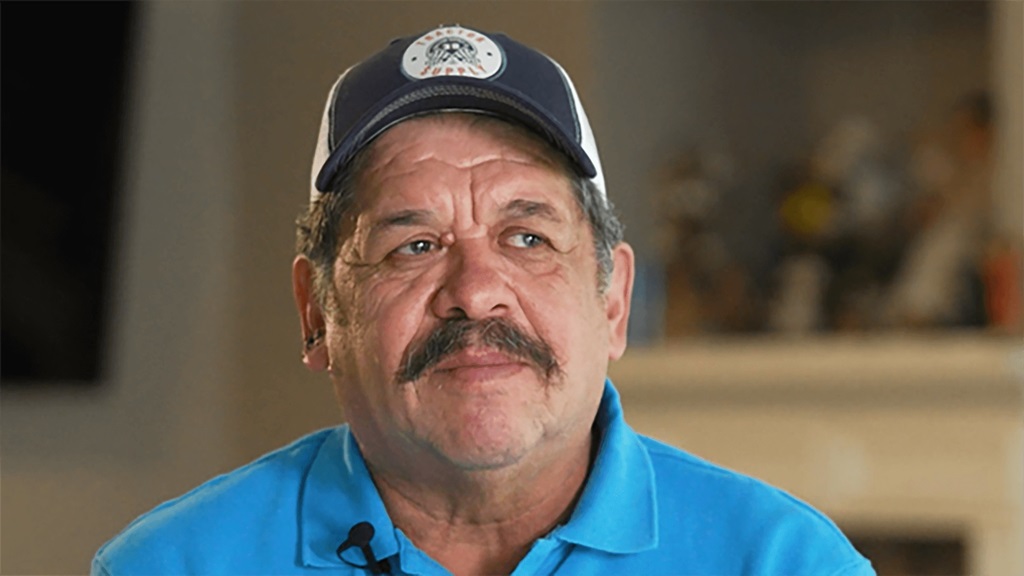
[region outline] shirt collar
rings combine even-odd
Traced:
[[[356,442],[348,426],[344,425],[335,429],[322,444],[305,479],[300,510],[301,547],[301,560],[306,567],[336,567],[346,565],[337,557],[336,548],[347,539],[351,526],[362,521],[371,523],[376,531],[369,545],[378,560],[390,557],[397,553],[399,548],[394,528],[370,475]],[[341,554],[346,562],[356,566],[366,566],[366,560],[359,548],[349,548]]]
[[[656,548],[658,543],[655,480],[652,466],[648,455],[638,436],[625,422],[619,397],[610,380],[606,380],[604,392],[595,423],[599,446],[586,486],[569,521],[549,536],[580,545],[613,553],[631,553]]]

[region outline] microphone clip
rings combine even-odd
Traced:
[[[360,549],[366,559],[367,563],[366,569],[374,576],[385,574],[390,574],[390,566],[386,558],[378,561],[373,553],[369,544],[375,534],[375,530],[371,523],[363,521],[352,526],[349,532],[347,539],[339,545],[336,551],[338,558],[344,561],[342,553],[349,548],[356,547]]]

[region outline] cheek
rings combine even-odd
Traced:
[[[408,346],[416,337],[427,320],[432,281],[424,276],[412,279],[363,279],[354,286],[352,306],[355,321],[354,332],[363,340],[365,356],[373,359],[382,365],[381,369],[391,374],[396,370],[403,354]]]
[[[549,262],[544,273],[536,273],[531,269],[524,269],[526,273],[516,280],[518,298],[528,320],[558,353],[560,362],[564,363],[573,359],[580,360],[580,348],[595,349],[608,342],[608,328],[603,302],[597,291],[596,270],[582,262],[563,263],[552,266]]]

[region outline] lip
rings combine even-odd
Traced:
[[[435,371],[442,372],[451,372],[468,370],[491,369],[497,369],[510,366],[523,366],[523,362],[519,359],[515,358],[504,353],[492,350],[463,350],[448,357],[436,365]]]

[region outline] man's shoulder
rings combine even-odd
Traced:
[[[783,506],[793,506],[823,519],[828,519],[809,505],[782,490],[756,478],[714,463],[691,453],[646,436],[641,435],[640,440],[646,449],[658,480],[659,488],[669,490],[680,489],[692,495],[696,492],[704,499],[709,496],[726,495],[733,499],[740,495],[759,500],[765,499]]]
[[[251,532],[273,526],[277,529],[290,529],[295,523],[299,496],[306,473],[323,443],[335,430],[327,429],[310,434],[234,470],[211,479],[177,498],[164,502],[136,519],[117,535],[98,550],[93,565],[94,573],[134,572],[133,567],[144,567],[150,571],[187,572],[189,567],[176,565],[179,560],[172,556],[175,550],[189,549],[195,557],[201,549],[235,549],[234,544],[247,539],[262,540]],[[280,517],[281,524],[274,524],[275,517]]]
[[[724,498],[741,506],[759,505],[769,508],[781,508],[791,512],[804,513],[816,519],[831,523],[826,516],[804,502],[782,490],[756,478],[711,462],[693,454],[648,437],[640,436],[649,456],[658,484],[659,491],[667,491],[667,495],[677,494],[688,501],[694,499],[706,501]]]
[[[751,559],[782,570],[819,563],[823,566],[848,566],[850,570],[841,574],[871,574],[870,566],[856,551],[833,521],[815,508],[787,492],[750,476],[734,471],[653,439],[640,436],[649,456],[656,479],[658,508],[662,536],[668,539],[699,542],[707,548],[721,547],[732,551],[746,550]]]

